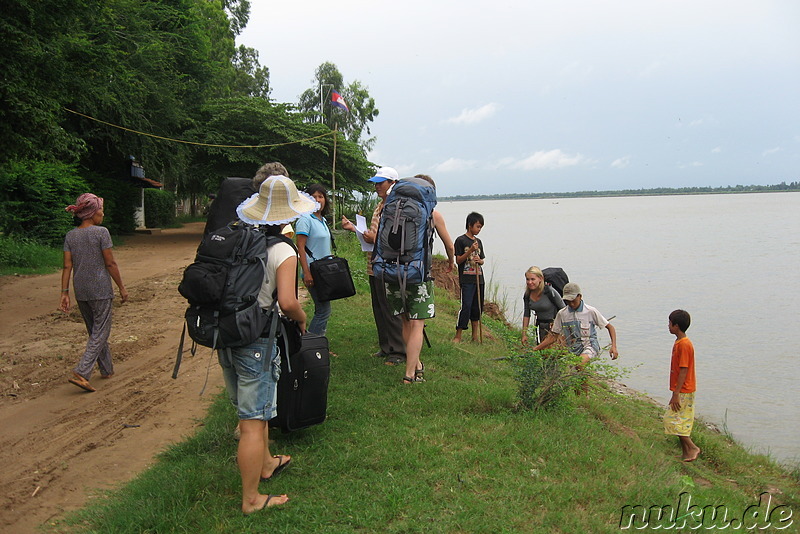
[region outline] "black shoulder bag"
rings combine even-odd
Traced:
[[[336,246],[332,235],[330,235],[333,254],[313,261],[309,266],[314,282],[317,298],[321,301],[330,301],[353,296],[356,292],[347,260],[336,255]],[[313,258],[313,254],[306,245],[305,250],[309,257]]]

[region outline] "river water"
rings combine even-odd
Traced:
[[[572,281],[581,286],[585,301],[613,320],[618,334],[619,364],[632,369],[625,383],[665,404],[669,398],[668,373],[673,336],[667,331],[668,314],[679,307],[688,310],[693,318],[687,333],[696,348],[697,414],[725,429],[752,451],[768,454],[781,463],[800,464],[800,370],[799,359],[800,311],[795,300],[800,293],[800,193],[738,194],[440,202],[437,208],[444,216],[453,239],[464,232],[466,215],[473,210],[484,215],[486,223],[480,235],[486,251],[486,269],[511,322],[521,327],[524,272],[530,265],[563,267]],[[607,331],[601,332],[601,346],[608,343]]]

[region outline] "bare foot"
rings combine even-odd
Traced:
[[[689,456],[683,458],[683,461],[688,463],[693,461],[697,459],[701,452],[701,450],[699,447],[695,447],[695,449],[690,452]]]
[[[277,506],[285,504],[289,499],[285,493],[281,495],[259,495],[255,501],[254,506],[251,506],[243,504],[242,508],[242,512],[247,515],[263,510],[269,507]]]

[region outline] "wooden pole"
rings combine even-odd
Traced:
[[[480,280],[479,269],[483,269],[476,261],[475,265],[476,283],[476,296],[478,304],[479,310],[479,339],[481,344],[483,343],[482,320],[482,306],[480,290]]]

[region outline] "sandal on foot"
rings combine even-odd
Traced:
[[[405,376],[404,376],[402,380],[403,384],[421,383],[425,381],[424,377],[418,376],[413,377]]]
[[[424,380],[424,372],[425,368],[424,363],[420,361],[421,368],[415,370],[415,378],[423,378]]]
[[[261,477],[259,481],[264,482],[271,480],[281,473],[282,471],[290,465],[292,461],[290,457],[284,464],[284,459],[287,456],[279,455],[275,455],[272,457],[278,459],[279,465],[274,469],[272,474],[268,477]]]
[[[276,495],[268,494],[267,498],[263,507],[256,509],[251,512],[243,513],[245,516],[253,514],[259,512],[263,511],[270,507],[270,501],[275,498],[281,497],[284,495]],[[286,503],[273,505],[271,506],[281,506]]]
[[[74,377],[67,380],[73,384],[88,392],[95,392],[96,390],[89,382],[89,381],[84,378],[76,373],[73,373]]]

